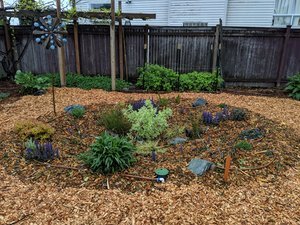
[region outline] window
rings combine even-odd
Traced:
[[[273,19],[273,25],[276,26],[287,26],[285,25],[299,26],[300,28],[300,0],[276,0],[275,3],[275,7]]]
[[[107,3],[103,4],[91,4],[91,9],[99,9],[97,10],[102,9],[110,9],[111,8],[111,4],[110,3]]]

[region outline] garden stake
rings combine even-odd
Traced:
[[[56,112],[55,96],[54,79],[54,75],[55,76],[53,73],[52,78],[52,96],[53,110],[55,117],[57,115]]]
[[[228,182],[229,175],[230,165],[232,159],[230,155],[229,154],[226,158],[225,166],[224,177],[224,181],[227,182]]]
[[[152,155],[152,161],[156,161],[156,154],[155,150],[152,150],[151,157]]]

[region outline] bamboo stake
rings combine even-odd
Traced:
[[[74,26],[74,39],[75,55],[76,69],[76,73],[79,74],[81,74],[80,57],[79,43],[78,26],[78,22],[77,18],[74,18],[73,22]],[[75,10],[76,12],[76,0],[72,0],[72,6]]]
[[[119,65],[120,79],[123,80],[124,78],[124,61],[123,56],[123,35],[122,18],[122,3],[120,0],[118,3],[119,14],[120,12],[119,19],[119,28],[118,26],[119,39],[118,44],[119,42]]]

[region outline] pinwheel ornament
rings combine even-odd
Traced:
[[[47,15],[49,16],[42,17],[37,21],[33,23],[35,28],[32,34],[36,36],[35,41],[36,43],[41,44],[47,49],[55,50],[58,47],[62,47],[63,44],[67,42],[67,37],[66,39],[67,32],[65,29],[66,25],[65,23],[60,21],[61,20],[57,18],[53,18],[51,15]]]

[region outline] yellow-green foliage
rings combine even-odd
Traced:
[[[44,140],[50,140],[55,131],[55,129],[49,125],[45,123],[39,121],[31,120],[25,120],[17,123],[16,122],[15,129],[16,133],[22,138],[20,139],[26,140],[30,138],[32,138],[35,140],[39,140],[43,141]]]

